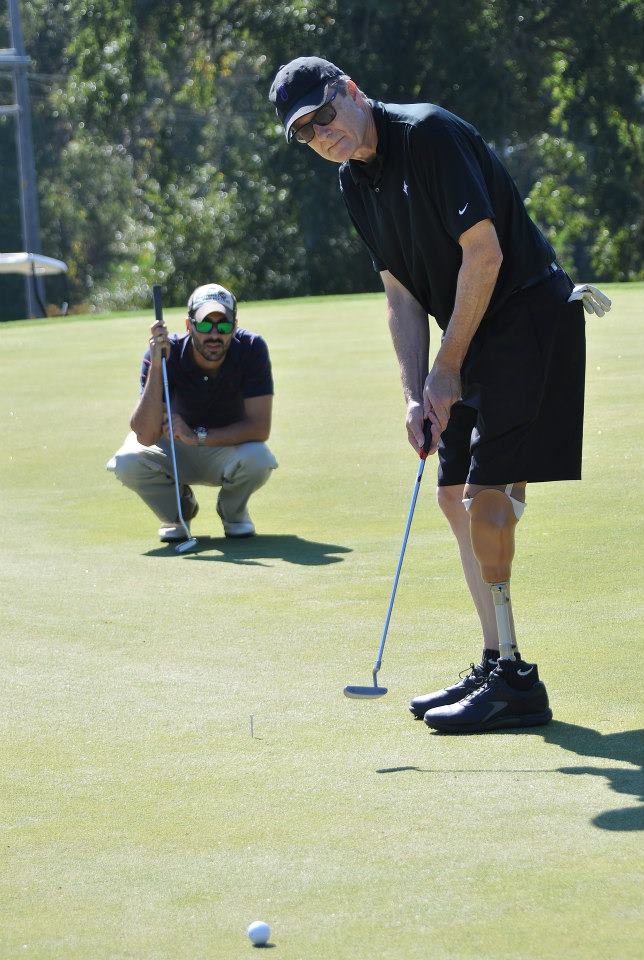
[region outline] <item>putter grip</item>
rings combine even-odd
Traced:
[[[154,284],[152,288],[152,292],[156,323],[163,323],[162,302],[162,297],[161,286],[158,284]]]
[[[427,419],[424,424],[424,441],[422,450],[420,452],[420,458],[425,460],[431,447],[432,437],[431,422]]]

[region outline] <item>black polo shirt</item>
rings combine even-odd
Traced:
[[[486,315],[494,313],[513,292],[540,274],[556,257],[554,250],[529,217],[514,182],[500,160],[472,125],[434,104],[384,104],[370,100],[378,135],[377,158],[369,164],[353,160],[343,163],[339,171],[341,192],[353,223],[370,252],[376,271],[389,270],[444,330],[451,319],[462,252],[458,239],[462,233],[483,219],[494,221],[504,259]]]
[[[270,359],[266,342],[261,336],[242,329],[237,329],[221,366],[214,374],[201,369],[193,360],[189,334],[169,336],[170,356],[167,362],[168,381],[173,412],[178,413],[192,429],[200,426],[210,428],[223,427],[242,419],[244,415],[244,399],[274,394]],[[150,367],[150,353],[148,349],[143,358],[140,380],[143,391]]]

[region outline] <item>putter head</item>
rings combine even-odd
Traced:
[[[187,552],[197,546],[197,538],[190,538],[178,544],[175,548],[175,552],[183,554]]]
[[[345,696],[349,698],[362,699],[372,699],[382,697],[388,692],[388,688],[380,687],[375,685],[367,686],[347,685],[343,691]]]

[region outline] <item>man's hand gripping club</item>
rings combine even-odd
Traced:
[[[459,371],[441,362],[437,359],[425,381],[422,402],[410,400],[407,405],[406,425],[409,441],[418,454],[423,447],[425,424],[430,421],[432,442],[429,454],[436,453],[441,433],[446,429],[452,406],[461,397],[461,383]]]

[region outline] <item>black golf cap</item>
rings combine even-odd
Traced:
[[[289,135],[292,124],[300,117],[317,109],[324,103],[328,84],[345,74],[335,64],[318,57],[300,57],[279,68],[270,90],[269,99],[274,105],[278,117],[284,126],[287,140],[292,139]]]

